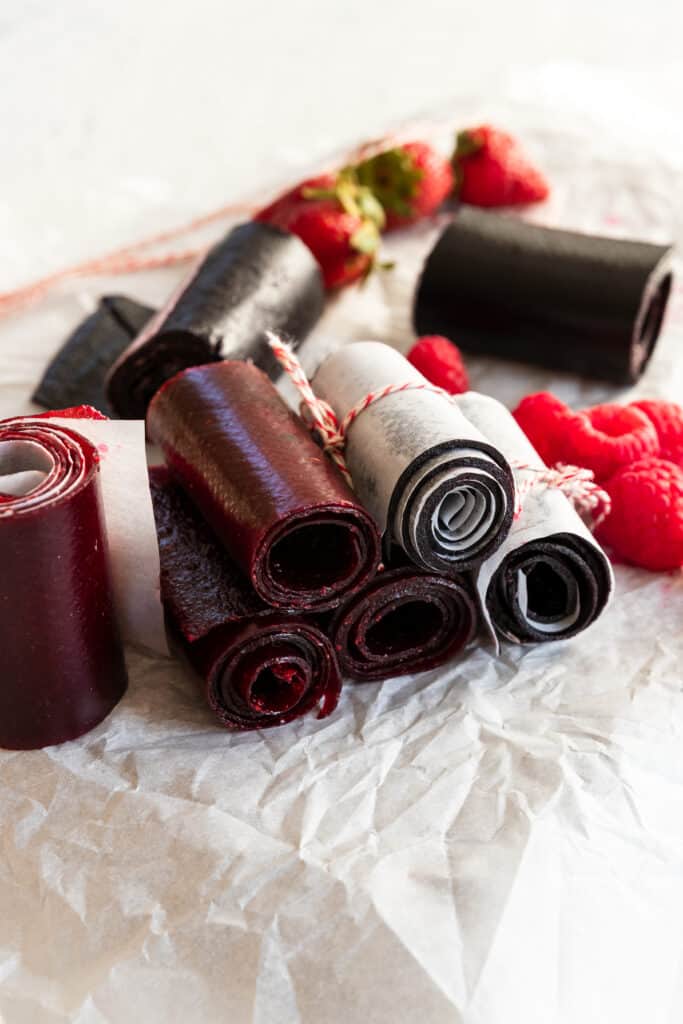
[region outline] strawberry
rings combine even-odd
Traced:
[[[337,172],[333,173],[326,173],[299,183],[294,187],[283,193],[267,206],[260,210],[255,216],[256,220],[273,224],[275,226],[281,226],[291,214],[310,194],[314,190],[334,190],[337,180]]]
[[[359,183],[370,188],[385,209],[387,229],[410,224],[433,213],[452,192],[454,185],[453,171],[450,163],[428,144],[421,142],[410,142],[383,151],[360,162],[355,168]]]
[[[484,207],[521,205],[545,199],[549,193],[549,186],[540,172],[529,163],[518,143],[513,137],[489,125],[482,126],[459,132],[453,159],[456,181],[456,191],[462,202]]]
[[[298,236],[309,248],[321,267],[326,288],[331,291],[368,275],[374,267],[385,218],[382,206],[369,189],[359,184],[353,169],[347,168],[337,174],[327,175],[302,183],[281,196],[257,214],[254,218],[284,229]]]

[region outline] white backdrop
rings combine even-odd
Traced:
[[[215,1024],[680,1024],[683,1014],[680,923],[683,918],[683,584],[681,578],[618,569],[616,602],[585,640],[525,652],[478,650],[445,670],[381,686],[348,688],[335,715],[258,735],[227,736],[214,728],[183,670],[134,655],[129,693],[111,718],[82,741],[42,753],[0,755],[0,1020],[5,1024]],[[683,139],[680,132],[682,12],[673,4],[603,3],[520,3],[495,6],[422,2],[417,13],[405,4],[65,2],[0,0],[0,123],[3,127],[0,203],[0,289],[190,216],[308,165],[316,156],[453,97],[453,118],[496,117],[524,135],[556,186],[552,202],[536,215],[555,223],[683,239]],[[60,338],[106,286],[158,302],[178,273],[70,284],[29,313],[0,323],[0,416],[29,409],[30,388]],[[406,345],[404,273],[416,256],[407,239],[394,243],[402,269],[337,302],[306,349],[312,355],[331,335],[364,332]],[[510,403],[526,391],[550,385],[573,402],[599,399],[607,390],[520,367],[472,360],[473,382]],[[681,295],[641,391],[683,399]]]

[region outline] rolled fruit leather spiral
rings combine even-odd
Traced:
[[[530,363],[622,384],[634,383],[645,369],[659,336],[672,287],[672,246],[590,235],[541,226],[513,217],[462,206],[440,235],[426,261],[416,291],[413,316],[417,335],[441,334],[453,339],[464,351]]]
[[[608,559],[565,495],[556,488],[534,485],[536,472],[546,467],[508,410],[494,399],[474,392],[456,396],[458,407],[508,457],[514,468],[521,496],[521,511],[504,543],[475,573],[475,584],[482,604],[485,621],[502,637],[513,642],[530,644],[566,639],[580,633],[596,620],[610,600],[614,584],[612,570]]]
[[[450,660],[462,651],[472,639],[477,629],[479,615],[469,582],[463,578],[447,577],[421,571],[406,563],[383,571],[335,611],[327,625],[327,629],[344,675],[361,682],[379,680],[434,668]]]
[[[501,452],[495,448],[444,393],[436,393],[426,379],[393,348],[377,342],[354,342],[338,349],[323,361],[312,382],[316,394],[330,405],[340,421],[369,395],[386,387],[408,384],[419,388],[388,394],[364,408],[348,427],[345,456],[358,496],[368,508],[384,533],[385,551],[390,562],[392,549],[397,545],[413,563],[427,571],[456,574],[479,563],[495,551],[510,529],[514,508],[514,483],[511,469]]]
[[[149,472],[157,525],[161,562],[161,589],[171,638],[197,674],[203,696],[219,722],[226,728],[243,730],[278,726],[301,716],[320,704],[319,718],[330,714],[337,705],[341,684],[338,665],[329,640],[314,623],[295,613],[270,608],[262,601],[219,544],[195,508],[164,467],[155,467]]]
[[[310,331],[323,312],[325,296],[319,265],[303,242],[291,233],[257,222],[248,222],[235,227],[202,258],[165,305],[115,363],[108,377],[107,397],[118,414],[126,418],[144,418],[151,399],[160,386],[182,369],[223,359],[250,359],[273,377],[280,372],[263,335],[266,328],[280,331],[297,343]]]
[[[96,447],[76,430],[44,420],[18,419],[0,422],[0,649],[2,653],[2,673],[0,681],[0,746],[12,749],[33,749],[73,739],[91,730],[110,712],[126,691],[127,679],[121,639],[116,616],[106,533],[99,486],[99,456]]]
[[[159,445],[172,476],[185,491],[261,599],[276,607],[319,610],[334,607],[373,576],[379,563],[379,539],[376,524],[327,457],[315,443],[302,421],[288,408],[269,379],[255,366],[247,362],[226,361],[185,370],[162,387],[150,405],[147,421],[148,434]]]

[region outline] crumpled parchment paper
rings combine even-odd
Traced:
[[[132,1020],[184,1024],[461,1024],[678,1024],[683,1016],[683,577],[617,568],[616,600],[592,630],[573,641],[530,649],[480,647],[446,669],[375,685],[347,686],[335,715],[257,734],[233,735],[217,730],[183,667],[132,653],[130,692],[106,722],[80,741],[36,753],[0,753],[0,1018],[10,1024],[127,1024]],[[446,112],[454,125],[489,118],[520,133],[555,185],[552,201],[527,214],[546,223],[658,239],[683,238],[683,155],[653,120],[647,146],[622,96],[584,95],[560,76],[498,97],[450,103]],[[75,323],[111,285],[158,303],[180,274],[80,282],[0,326],[0,414],[30,412],[29,395],[49,355]],[[426,226],[386,246],[401,266],[338,298],[303,351],[310,367],[339,339],[373,338],[408,347],[407,294],[432,227]],[[612,389],[522,366],[469,359],[473,387],[511,404],[525,393],[546,386],[576,405],[616,396]],[[683,316],[679,283],[664,336],[637,393],[683,399]]]

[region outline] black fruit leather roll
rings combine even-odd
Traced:
[[[203,696],[220,723],[228,729],[255,729],[285,724],[320,705],[319,718],[331,713],[338,703],[341,681],[332,645],[316,624],[294,613],[268,608],[214,538],[209,528],[164,467],[154,467],[149,473],[160,547],[162,598],[172,639],[198,675]]]
[[[418,335],[443,334],[468,352],[511,359],[627,385],[637,380],[646,366],[660,332],[672,285],[671,246],[596,236],[539,226],[511,216],[490,213],[463,206],[441,235],[427,259],[417,290],[413,318]]]
[[[114,363],[142,330],[154,313],[153,309],[125,296],[102,296],[95,312],[82,321],[61,347],[48,366],[33,396],[35,402],[49,409],[61,409],[75,406],[88,405],[109,416],[115,415],[105,395],[106,377]]]
[[[310,331],[323,312],[325,296],[320,269],[307,247],[295,235],[262,223],[250,222],[235,227],[203,257],[165,306],[117,361],[109,376],[107,391],[111,405],[124,418],[144,418],[150,400],[161,385],[182,369],[223,359],[250,359],[274,378],[280,371],[263,334],[268,328],[284,334],[297,343]]]

